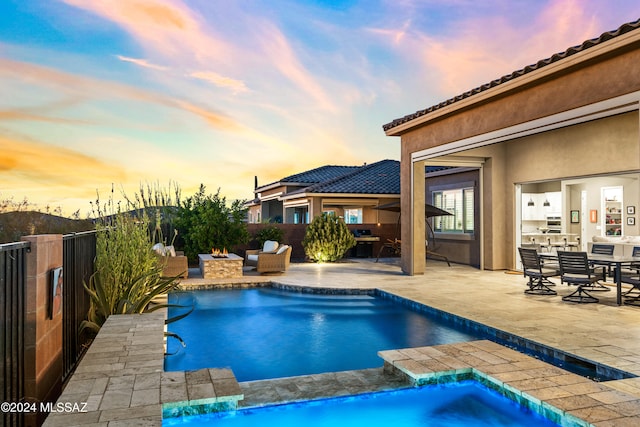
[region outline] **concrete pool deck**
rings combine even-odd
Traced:
[[[615,305],[615,291],[598,293],[599,304],[580,305],[562,302],[561,295],[571,292],[565,285],[557,285],[558,296],[536,296],[523,294],[526,280],[521,276],[503,272],[481,271],[465,266],[429,261],[424,276],[404,276],[392,258],[379,263],[366,260],[324,265],[294,263],[286,274],[260,276],[247,270],[243,279],[223,280],[192,278],[182,281],[185,287],[215,286],[231,282],[241,286],[271,282],[293,286],[347,289],[379,289],[525,338],[593,362],[640,375],[640,307]],[[87,401],[90,412],[70,414],[58,413],[49,416],[45,425],[50,426],[111,426],[160,425],[163,380],[161,350],[158,346],[158,314],[149,316],[150,322],[142,326],[138,320],[148,316],[131,316],[136,320],[123,319],[118,327],[119,333],[108,333],[107,347],[100,349],[92,347],[67,386],[58,402]],[[594,384],[611,390],[619,402],[603,402],[591,396],[588,390],[582,392],[592,404],[579,408],[588,420],[598,426],[621,425],[638,425],[640,418],[640,377]],[[277,402],[297,394],[295,389],[302,389],[302,378],[280,383],[280,388],[265,383],[257,384],[241,383],[240,387],[245,396],[255,403]],[[347,387],[357,381],[364,384],[359,390],[380,390],[375,371],[369,384],[358,376],[343,379]],[[606,404],[618,404],[620,411],[600,411],[595,408]],[[313,379],[304,378],[306,390],[313,389]],[[341,382],[325,376],[315,378],[330,383]]]

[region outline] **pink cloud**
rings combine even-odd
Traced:
[[[150,63],[146,59],[132,58],[120,55],[115,55],[118,59],[125,62],[129,62],[142,67],[147,68],[163,71],[168,70],[168,67],[158,65]]]
[[[485,15],[454,22],[448,36],[428,34],[406,26],[395,29],[376,29],[371,32],[382,36],[388,44],[395,45],[405,58],[421,67],[422,81],[428,80],[431,93],[444,98],[454,96],[536,62],[600,34],[597,15],[590,2],[575,0],[550,0],[536,15],[534,7],[531,17],[525,25],[509,20],[496,9],[492,16]],[[402,43],[397,42],[402,37]]]
[[[248,89],[243,81],[238,80],[227,77],[222,76],[217,73],[213,72],[201,71],[189,73],[189,76],[198,79],[206,81],[213,84],[218,87],[229,88],[235,93],[243,92],[247,92]]]

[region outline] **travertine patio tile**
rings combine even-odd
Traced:
[[[522,391],[528,391],[536,389],[547,388],[556,386],[556,384],[549,380],[545,378],[531,378],[527,379],[508,381],[508,384],[513,387]]]
[[[551,399],[546,401],[551,405],[565,411],[569,411],[577,409],[598,406],[602,405],[601,402],[586,395],[573,395],[571,396],[563,397],[555,399]]]
[[[161,372],[156,373],[144,374],[135,375],[134,390],[147,389],[156,388],[160,389],[161,377]]]
[[[480,365],[483,372],[490,374],[494,374],[512,372],[525,372],[519,368],[511,363],[504,363],[502,364],[494,364],[496,365],[486,364]],[[527,378],[531,378],[530,374]]]
[[[633,401],[637,399],[636,397],[616,390],[609,390],[596,393],[587,394],[591,397],[605,404],[609,404],[618,403],[629,401]]]
[[[593,393],[597,393],[610,390],[610,388],[595,382],[586,380],[582,382],[574,384],[559,386],[563,389],[575,395],[588,394]]]
[[[190,371],[186,371],[185,374],[186,381],[188,385],[203,384],[211,384],[211,377],[208,369],[199,369],[201,370]]]
[[[162,420],[161,416],[156,416],[154,417],[145,417],[133,419],[123,420],[113,420],[108,422],[108,427],[162,427]]]
[[[235,375],[231,369],[221,368],[210,368],[209,370],[209,374],[212,380],[225,379],[235,379]]]
[[[126,389],[133,389],[135,379],[135,375],[127,375],[125,376],[111,377],[107,386],[107,390]]]
[[[152,389],[142,389],[134,390],[132,394],[131,403],[131,407],[151,405],[158,404],[160,403],[160,388],[154,388]]]
[[[170,383],[168,384],[162,384],[160,390],[160,395],[161,403],[167,403],[188,401],[187,387],[186,383]]]
[[[103,421],[126,420],[162,417],[161,405],[148,405],[146,406],[140,406],[133,409],[126,408],[105,410],[101,411],[99,421]]]
[[[132,388],[131,389],[127,389],[107,390],[104,394],[99,408],[102,412],[102,410],[118,408],[128,408],[131,402]]]
[[[606,420],[610,420],[620,418],[620,414],[604,406],[594,406],[596,407],[583,408],[569,411],[569,413],[579,418],[591,423],[595,423]]]
[[[567,391],[561,389],[557,387],[550,387],[546,388],[541,388],[528,390],[527,393],[532,396],[542,401],[544,400],[548,400],[565,397],[572,396],[572,394]]]
[[[609,405],[609,407],[626,417],[635,416],[635,417],[640,416],[640,399],[636,400],[628,401],[616,403]]]
[[[46,422],[47,427],[62,427],[77,426],[96,423],[99,421],[100,412],[87,412],[85,413],[57,413],[55,417],[48,416]]]
[[[499,364],[503,364],[508,363],[508,361],[491,353],[484,351],[477,351],[469,354],[471,355],[487,362],[487,363],[496,365]]]
[[[511,382],[520,380],[531,379],[532,377],[523,371],[507,371],[503,372],[492,373],[491,372],[492,376],[499,379],[504,382]],[[498,366],[503,366],[501,365],[495,365]],[[496,366],[491,366],[494,367]]]
[[[210,382],[205,384],[193,384],[187,383],[187,392],[189,401],[193,401],[214,398],[216,397],[213,384]]]
[[[626,418],[620,418],[609,420],[605,420],[597,423],[598,427],[638,427],[638,417],[628,417]]]
[[[186,377],[184,371],[166,371],[161,373],[161,385],[167,384],[180,383],[186,383]]]
[[[222,396],[233,396],[240,395],[241,391],[237,381],[235,379],[221,379],[213,381],[213,387],[217,396],[221,397]]]

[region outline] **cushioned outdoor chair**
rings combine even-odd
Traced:
[[[257,266],[258,258],[259,253],[274,253],[277,251],[279,244],[275,241],[268,240],[264,242],[262,249],[252,250],[247,250],[245,254],[245,266]]]
[[[158,256],[159,261],[162,266],[162,277],[179,277],[184,279],[188,278],[188,261],[187,257],[182,254],[184,252],[178,251],[175,256],[165,255],[167,256]]]
[[[541,295],[557,295],[556,291],[548,287],[556,285],[548,279],[550,277],[556,276],[560,274],[557,269],[553,268],[543,267],[541,263],[536,249],[526,248],[522,247],[518,248],[523,266],[523,274],[529,279],[528,283],[529,289],[523,291],[528,294]]]
[[[597,303],[599,300],[588,293],[585,288],[594,284],[601,278],[595,274],[594,270],[590,267],[586,252],[557,251],[560,268],[561,280],[567,284],[577,286],[577,290],[570,294],[562,297],[563,301],[582,303]]]
[[[281,245],[275,253],[271,252],[259,252],[257,261],[256,268],[258,273],[284,272],[289,268],[292,249],[291,246],[285,245]]]

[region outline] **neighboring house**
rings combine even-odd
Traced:
[[[595,235],[639,235],[640,216],[640,21],[635,21],[510,74],[436,105],[395,120],[382,127],[387,135],[401,137],[401,225],[403,248],[412,248],[402,251],[402,269],[409,274],[423,274],[425,267],[425,244],[424,202],[436,204],[446,196],[465,203],[464,210],[473,217],[474,230],[466,231],[464,214],[446,229],[436,231],[441,247],[436,251],[447,254],[463,245],[476,246],[478,253],[478,266],[489,269],[510,269],[518,266],[517,247],[546,229],[553,229],[572,239],[579,237],[581,249]],[[463,167],[468,171],[468,179],[456,181],[422,175],[425,167],[440,165]]]
[[[400,162],[393,160],[383,160],[378,162],[361,166],[324,166],[283,178],[278,181],[254,188],[255,199],[247,203],[249,210],[248,217],[249,223],[272,222],[290,224],[308,224],[314,217],[326,212],[332,212],[341,217],[349,224],[382,224],[397,223],[398,213],[374,209],[376,206],[400,200]]]

